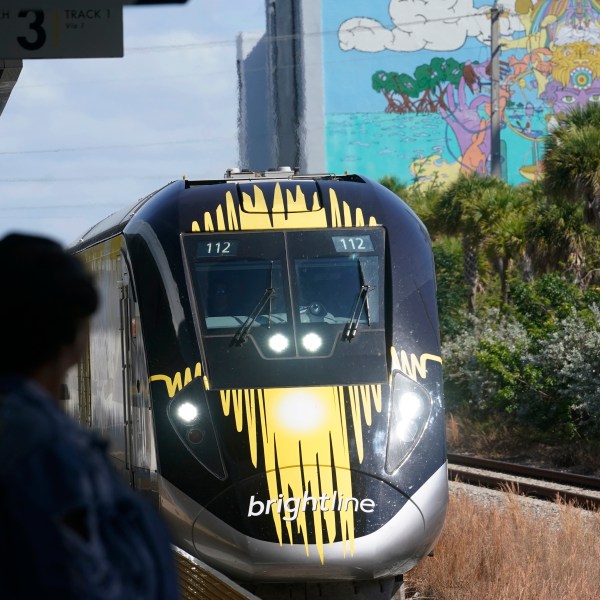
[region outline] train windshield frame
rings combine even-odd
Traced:
[[[241,231],[181,234],[187,280],[205,370],[211,389],[219,389],[314,386],[385,383],[388,378],[385,326],[385,231],[382,227],[297,230]]]

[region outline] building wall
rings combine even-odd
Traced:
[[[265,91],[270,89],[270,80],[267,75],[267,63],[268,51],[266,37],[262,34],[243,33],[237,37],[237,68],[239,87],[238,128],[239,150],[239,166],[246,169],[265,170],[272,167],[278,161],[275,153],[274,138],[275,134],[271,94]]]
[[[305,10],[301,0],[265,0],[266,34],[259,39],[243,34],[238,37],[238,61],[240,114],[240,167],[258,171],[283,165],[307,170],[303,155],[307,90],[305,86],[304,73],[306,59],[311,53],[311,48],[305,48],[303,31],[311,26],[320,31],[320,11]],[[318,94],[318,105],[312,114],[322,114],[322,94]],[[310,15],[312,24],[303,22],[303,15]],[[319,52],[316,60],[322,59]]]
[[[280,118],[275,127],[290,140],[290,125],[297,127],[295,156],[301,159],[296,165],[315,171],[356,172],[375,178],[393,174],[404,182],[453,178],[460,172],[490,172],[491,128],[491,0],[370,0],[268,0],[268,4],[303,17],[280,25],[269,52],[295,40],[294,79],[282,72],[283,63],[271,61],[271,77],[296,93],[297,103],[282,100],[280,84],[274,98]],[[545,138],[560,114],[589,101],[600,101],[600,0],[505,0],[499,22],[500,59],[499,106],[501,121],[502,174],[509,182],[516,184],[537,178]],[[288,117],[287,128],[282,127],[284,113]]]

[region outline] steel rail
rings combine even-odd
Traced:
[[[448,470],[450,479],[481,486],[507,490],[513,490],[517,493],[547,500],[560,500],[572,503],[583,508],[595,510],[600,509],[600,478],[488,459],[478,457],[454,454],[448,454]]]

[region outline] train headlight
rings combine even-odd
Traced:
[[[431,398],[427,391],[421,386],[400,373],[395,373],[392,382],[392,394],[386,458],[386,472],[391,473],[399,467],[417,444],[428,422],[432,408]]]
[[[309,352],[313,353],[318,351],[321,347],[323,343],[322,338],[318,334],[314,333],[307,333],[302,339],[302,344],[305,349]]]
[[[186,383],[169,401],[166,412],[171,426],[184,447],[196,460],[214,476],[223,482],[227,478],[227,473],[223,460],[215,430],[210,415],[206,391],[201,378],[197,377]],[[173,453],[175,458],[181,450],[175,446],[169,446],[169,453]]]
[[[289,341],[287,337],[280,333],[278,333],[269,338],[268,343],[269,347],[273,352],[280,353],[284,352],[289,346]]]
[[[178,418],[182,421],[186,423],[191,423],[196,420],[199,415],[198,407],[190,402],[182,402],[176,409],[176,414]]]

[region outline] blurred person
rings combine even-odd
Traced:
[[[167,531],[156,511],[121,480],[108,459],[105,442],[92,431],[82,428],[60,408],[60,393],[67,370],[77,362],[87,336],[88,319],[96,311],[98,296],[92,280],[79,260],[65,252],[59,244],[42,237],[11,233],[0,241],[0,480],[0,598],[10,600],[41,598],[48,600],[171,600],[179,597],[174,560]]]

